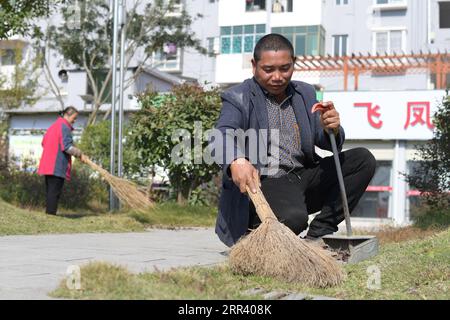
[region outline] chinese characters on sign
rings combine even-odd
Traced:
[[[431,121],[430,102],[408,102],[407,120],[404,129],[408,129],[409,126],[416,126],[417,124],[424,125],[426,124],[429,129],[434,129],[434,126]]]
[[[409,127],[413,127],[417,125],[426,126],[433,131],[434,127],[431,120],[431,113],[430,102],[407,102],[407,116],[406,123],[403,129],[407,130]],[[368,122],[373,128],[377,129],[381,129],[383,125],[383,121],[381,119],[380,106],[369,102],[367,103],[354,103],[354,108],[367,108],[367,118]]]
[[[383,125],[383,121],[379,120],[375,122],[374,118],[380,119],[381,113],[379,113],[380,108],[381,107],[377,105],[373,107],[373,103],[356,103],[355,102],[354,107],[364,107],[368,109],[367,111],[367,115],[368,121],[371,126],[376,129],[380,129]]]

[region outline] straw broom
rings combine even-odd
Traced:
[[[121,202],[125,204],[131,208],[137,210],[143,210],[148,209],[153,207],[153,203],[141,192],[140,192],[135,184],[125,179],[120,178],[112,175],[107,171],[100,166],[91,161],[88,157],[85,157],[83,161],[94,170],[98,172],[105,181],[110,185],[114,192]]]
[[[232,271],[239,274],[248,275],[257,275],[273,277],[285,281],[296,282],[315,287],[325,287],[337,285],[343,281],[344,274],[340,265],[332,258],[330,253],[315,244],[309,243],[301,239],[286,226],[278,221],[260,189],[254,194],[247,188],[248,193],[255,206],[258,216],[262,222],[260,226],[238,242],[231,250],[229,260]]]

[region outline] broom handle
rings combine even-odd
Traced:
[[[345,220],[346,224],[347,236],[352,236],[352,230],[349,210],[347,197],[344,182],[342,171],[340,163],[336,140],[334,132],[331,130],[328,131],[330,138],[331,144],[334,158],[336,169],[338,179],[341,195]]]
[[[104,169],[90,160],[91,159],[86,156],[85,159],[85,164],[86,164],[92,168],[94,170],[102,174],[103,175],[109,174],[109,172],[108,172]]]
[[[256,188],[258,192],[254,193],[247,187],[247,192],[250,198],[255,206],[257,214],[261,221],[263,222],[268,219],[273,219],[277,220],[277,219],[266,199],[258,185]]]

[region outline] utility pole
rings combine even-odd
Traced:
[[[118,144],[118,176],[121,177],[123,176],[123,121],[124,113],[123,109],[124,97],[124,84],[125,74],[126,70],[124,70],[125,53],[126,33],[126,0],[119,0],[119,25],[121,34],[120,53],[120,68],[119,91],[119,113]]]
[[[116,134],[115,125],[116,107],[117,69],[117,57],[118,25],[119,21],[118,17],[119,5],[119,0],[112,0],[110,3],[112,7],[113,31],[113,41],[112,66],[112,75],[111,106],[111,125],[110,166],[110,173],[115,176],[115,142]],[[112,212],[117,208],[116,203],[117,203],[115,194],[110,186],[110,193],[109,191],[110,198],[109,208]]]

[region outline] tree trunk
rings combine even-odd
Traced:
[[[94,125],[96,122],[98,111],[100,108],[102,106],[97,103],[95,103],[94,106],[93,110],[89,116],[88,119],[86,126]]]
[[[7,165],[8,161],[9,148],[8,139],[9,120],[9,116],[5,114],[1,120],[0,118],[0,166],[3,165]]]
[[[155,170],[153,165],[152,168],[151,167],[149,175],[150,179],[149,179],[150,181],[147,190],[147,196],[150,198],[152,198],[153,194],[153,186],[155,178]]]
[[[188,203],[189,197],[191,193],[192,190],[191,185],[185,185],[183,186],[179,186],[177,193],[177,203],[182,206],[186,206]]]

